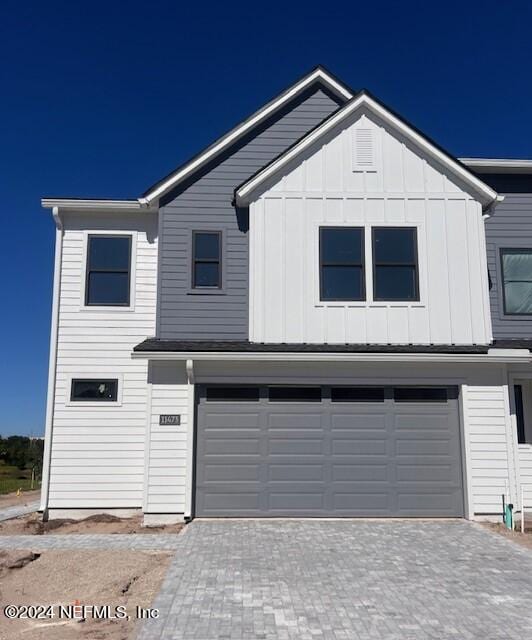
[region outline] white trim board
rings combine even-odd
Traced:
[[[497,193],[461,164],[453,159],[445,153],[366,93],[362,92],[310,133],[250,179],[235,190],[235,200],[238,205],[244,206],[259,197],[261,188],[265,182],[272,178],[319,139],[340,124],[348,117],[361,108],[365,108],[369,110],[419,148],[471,188],[485,208],[502,199]]]
[[[159,352],[132,352],[131,357],[135,359],[143,359],[165,361],[183,361],[190,359],[201,361],[258,361],[281,362],[289,361],[308,362],[388,362],[392,363],[409,362],[490,364],[513,363],[532,363],[532,354],[526,349],[519,350],[501,350],[500,354],[495,349],[485,354],[412,353],[358,353],[316,352],[311,353],[291,352]]]

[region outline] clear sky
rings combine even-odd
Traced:
[[[281,3],[114,1],[69,2],[6,0],[0,8],[0,153],[1,279],[0,434],[43,434],[50,320],[54,230],[50,215],[39,207],[41,196],[134,197],[267,101],[319,62],[356,89],[365,87],[456,156],[532,157],[532,3],[528,1],[440,2],[322,2],[285,0]]]

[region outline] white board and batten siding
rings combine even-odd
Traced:
[[[64,215],[64,231],[60,294],[57,359],[57,374],[53,420],[49,499],[50,509],[73,508],[138,508],[142,507],[144,486],[147,390],[147,361],[130,358],[134,346],[155,332],[157,273],[157,221],[155,216],[144,214],[99,214],[76,213]],[[83,302],[87,234],[91,232],[132,233],[132,308],[109,307],[97,309],[85,308]],[[119,378],[119,401],[115,403],[70,403],[71,378]]]
[[[250,339],[257,342],[472,344],[488,344],[491,338],[484,228],[480,203],[380,123],[362,115],[300,159],[250,205]],[[376,302],[372,300],[371,226],[408,226],[417,228],[418,241],[420,302]],[[321,302],[319,292],[319,227],[326,226],[364,226],[366,263],[365,276],[367,301],[362,302]],[[365,145],[357,155],[353,150],[357,128],[371,129],[374,152],[369,154]]]

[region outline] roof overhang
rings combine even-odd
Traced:
[[[155,202],[198,170],[231,145],[235,143],[252,129],[264,121],[314,84],[318,83],[343,100],[350,100],[353,96],[353,92],[344,84],[322,67],[318,66],[247,119],[219,139],[212,145],[191,160],[180,167],[168,176],[149,189],[142,195],[147,204]]]
[[[240,186],[235,191],[235,201],[237,205],[244,206],[256,198],[263,185],[318,140],[359,109],[366,108],[377,116],[390,126],[398,131],[406,138],[467,185],[470,189],[479,199],[485,209],[504,198],[481,180],[467,167],[444,151],[397,115],[393,113],[366,91],[362,91],[315,129]]]
[[[479,173],[516,174],[532,174],[532,160],[526,159],[499,159],[477,158],[461,158],[460,161],[469,168]]]
[[[329,352],[325,353],[277,352],[217,352],[195,351],[182,352],[138,351],[132,352],[132,358],[157,361],[231,361],[274,362],[349,362],[422,363],[451,363],[488,364],[519,363],[524,364],[532,362],[532,355],[528,349],[489,349],[487,353],[347,353]]]
[[[87,210],[124,211],[136,211],[141,210],[145,211],[150,208],[141,199],[129,200],[93,199],[71,198],[56,198],[49,197],[40,199],[42,208],[52,208],[56,207],[64,211],[70,210],[71,211]]]

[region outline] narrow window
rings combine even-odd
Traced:
[[[221,288],[221,232],[207,232],[193,231],[193,261],[192,284],[192,288]]]
[[[524,418],[523,393],[521,384],[515,384],[514,387],[514,392],[516,415],[517,431],[518,443],[522,444],[526,443],[525,427]]]
[[[270,401],[293,402],[321,402],[321,387],[269,387],[268,392]]]
[[[504,312],[508,315],[532,315],[532,249],[501,249],[501,258],[503,285]]]
[[[73,379],[71,389],[71,401],[90,401],[113,402],[117,401],[118,379]]]
[[[248,387],[244,386],[240,387],[233,387],[215,386],[206,388],[206,397],[207,401],[259,401],[259,387]]]
[[[331,402],[364,402],[379,403],[384,402],[384,388],[380,387],[333,387],[331,390]]]
[[[88,240],[86,288],[85,299],[85,305],[112,306],[129,306],[130,302],[131,241],[131,236],[119,236],[89,235]]]
[[[441,388],[431,387],[427,388],[417,387],[398,387],[394,389],[394,400],[399,403],[408,402],[422,403],[426,402],[435,403],[442,403],[447,402],[448,396],[448,392],[447,388]]]
[[[365,300],[364,271],[364,232],[362,228],[344,227],[321,227],[320,232],[320,299],[324,301],[354,301]]]
[[[417,243],[417,228],[376,227],[372,229],[373,237],[373,273],[374,301],[419,301]]]

